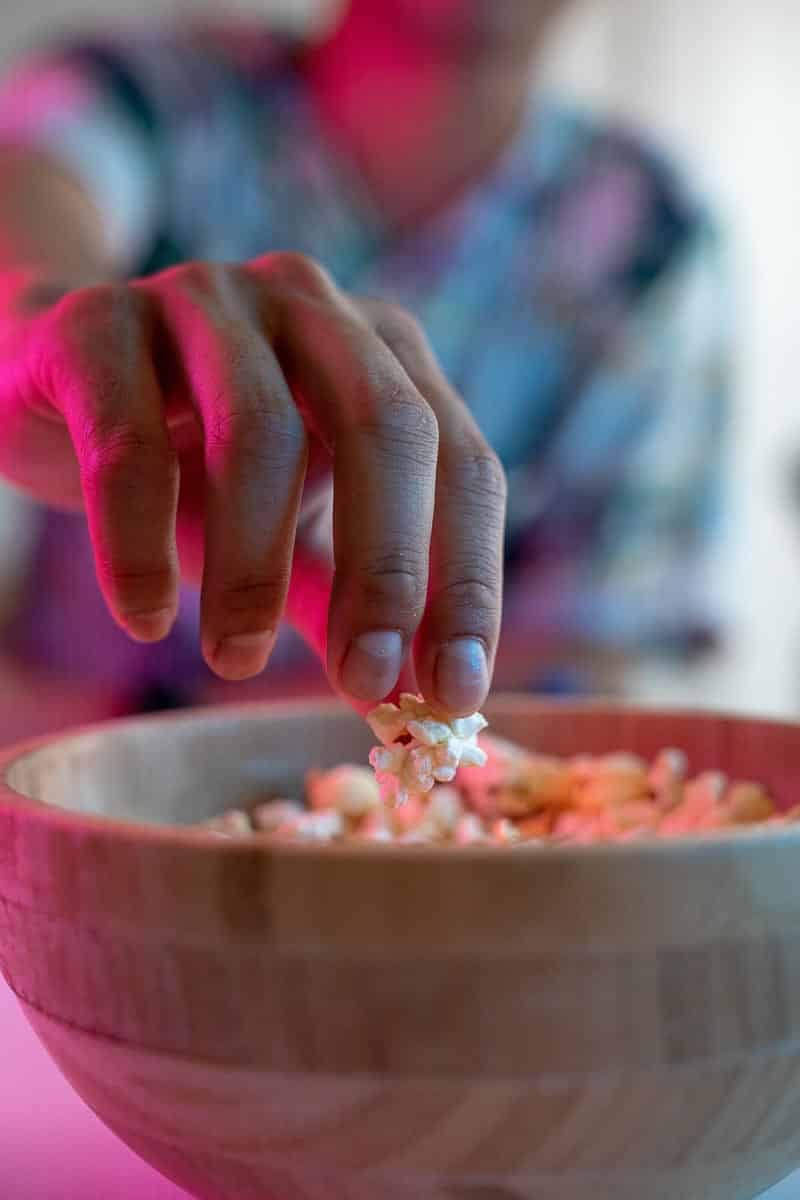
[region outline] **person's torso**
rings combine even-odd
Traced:
[[[246,260],[276,250],[297,250],[322,262],[344,289],[397,301],[418,316],[445,371],[465,400],[510,473],[508,565],[513,572],[517,542],[558,543],[560,553],[578,556],[591,544],[592,524],[614,479],[608,465],[622,460],[639,427],[638,398],[608,386],[597,412],[575,407],[601,362],[607,361],[643,295],[691,237],[695,216],[664,166],[633,139],[547,103],[533,104],[516,136],[488,173],[413,233],[396,238],[387,234],[353,163],[333,148],[304,90],[302,74],[290,49],[266,40],[240,57],[227,41],[147,37],[123,50],[118,45],[83,47],[73,53],[140,119],[159,172],[159,225],[132,273],[138,275],[191,259]],[[88,574],[92,563],[84,531],[61,517],[58,538],[74,540],[72,561]],[[185,654],[157,658],[165,671],[186,670]],[[184,632],[197,618],[188,602]],[[93,619],[104,620],[99,599]],[[78,603],[86,611],[88,590]]]

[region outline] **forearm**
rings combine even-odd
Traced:
[[[48,158],[23,148],[0,146],[0,311],[23,313],[30,307],[37,309],[73,289],[113,279],[117,270],[106,249],[102,219],[91,198],[76,179]]]

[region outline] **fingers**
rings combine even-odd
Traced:
[[[197,420],[189,422],[192,454],[180,452],[195,518],[203,524],[202,641],[206,660],[224,678],[245,678],[263,669],[286,603],[309,441],[333,460],[333,538],[335,562],[306,563],[299,552],[292,587],[292,614],[327,661],[332,684],[360,706],[381,700],[413,673],[407,654],[413,641],[418,684],[429,699],[454,715],[474,710],[485,700],[494,659],[500,617],[504,484],[499,464],[438,368],[421,334],[405,314],[384,305],[359,305],[345,297],[319,267],[298,255],[276,254],[243,267],[189,264],[132,286],[89,288],[61,301],[48,321],[41,356],[44,393],[63,415],[76,451],[101,585],[114,616],[135,636],[150,641],[166,634],[177,606],[178,569],[175,537],[180,429],[168,427],[164,409],[176,389]]]
[[[112,615],[136,640],[154,641],[166,635],[176,615],[178,594],[178,565],[175,544],[175,518],[178,490],[178,467],[169,441],[147,340],[148,319],[140,298],[123,287],[103,286],[80,291],[59,302],[44,326],[37,357],[41,391],[64,418],[75,449],[100,586]]]
[[[334,467],[334,541],[336,564],[328,626],[328,664],[335,681],[358,701],[379,700],[393,689],[423,614],[428,580],[428,556],[434,501],[438,433],[432,412],[389,356],[368,342],[366,337],[361,356],[378,360],[364,375],[376,392],[368,402],[371,415],[345,412],[338,436]]]
[[[448,384],[416,324],[406,313],[373,301],[364,305],[379,332],[436,414],[439,430],[439,453],[435,516],[431,544],[431,583],[426,611],[415,648],[415,662],[419,686],[426,699],[459,716],[477,710],[486,699],[494,663],[501,619],[503,550],[506,490],[502,468],[469,413]]]
[[[374,702],[392,692],[423,614],[427,589],[429,544],[435,494],[438,431],[435,415],[388,347],[378,338],[354,305],[339,294],[325,275],[295,256],[272,257],[259,265],[273,316],[273,339],[281,361],[311,425],[334,455],[333,527],[335,563],[327,631],[327,664],[332,684],[356,702]]]
[[[274,353],[237,288],[232,269],[195,265],[162,275],[155,285],[163,318],[177,347],[188,390],[196,406],[204,437],[205,493],[205,540],[201,606],[202,646],[208,664],[227,679],[242,679],[260,672],[268,659],[286,600],[307,451],[304,426]]]

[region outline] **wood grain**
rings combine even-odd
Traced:
[[[800,1163],[800,833],[790,829],[607,847],[436,850],[423,847],[273,848],[219,839],[179,825],[270,788],[297,785],[312,750],[317,765],[362,758],[370,737],[356,719],[335,707],[298,705],[217,711],[123,723],[7,754],[0,767],[0,965],[43,1042],[80,1094],[129,1145],[203,1200],[503,1200],[749,1200]],[[535,705],[530,701],[498,700],[491,715],[494,729],[550,752],[687,749],[694,768],[719,767],[766,782],[786,805],[794,803],[800,777],[800,727],[700,715]]]

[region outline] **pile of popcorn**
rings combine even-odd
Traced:
[[[480,714],[450,720],[435,712],[420,698],[405,694],[398,705],[382,704],[366,718],[381,744],[370,752],[370,766],[347,765],[307,773],[305,801],[272,797],[248,809],[233,809],[207,822],[207,827],[224,837],[262,835],[311,841],[335,841],[508,845],[539,847],[557,844],[629,840],[800,821],[800,808],[781,814],[765,789],[757,783],[734,781],[714,770],[691,777],[686,757],[680,750],[664,749],[651,763],[628,753],[561,758],[535,753],[484,734],[487,723]]]

